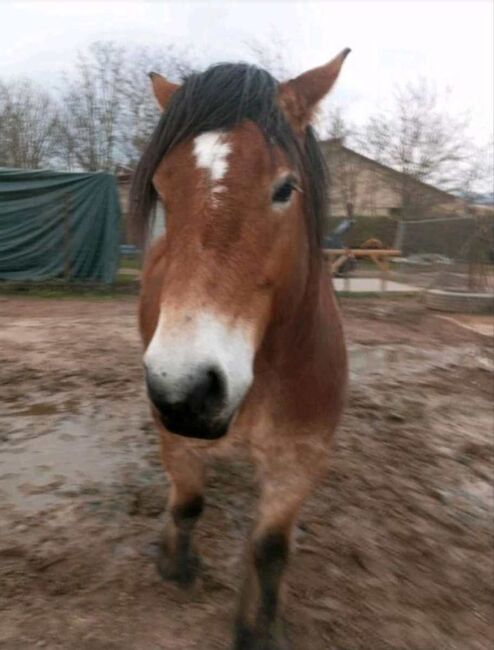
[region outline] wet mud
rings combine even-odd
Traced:
[[[198,528],[197,543],[204,563],[201,577],[189,592],[161,581],[153,565],[154,545],[163,527],[168,486],[159,463],[157,437],[149,419],[142,382],[134,299],[49,301],[10,298],[0,300],[0,648],[67,650],[220,650],[229,648],[235,598],[240,584],[242,553],[257,501],[254,473],[247,460],[216,460],[210,468],[206,512]],[[493,409],[494,369],[491,340],[439,318],[414,300],[396,301],[349,300],[342,303],[351,358],[351,392],[346,416],[334,445],[332,470],[303,509],[295,536],[295,551],[287,578],[286,623],[295,650],[487,650],[493,646],[494,416]]]

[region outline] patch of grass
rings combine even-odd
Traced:
[[[104,300],[118,298],[127,295],[137,295],[139,287],[135,277],[123,275],[122,277],[118,276],[115,283],[110,285],[76,283],[72,284],[63,282],[26,282],[22,283],[12,282],[0,282],[0,296],[52,299],[60,300],[65,299],[87,299]]]
[[[121,257],[120,260],[120,268],[123,269],[131,269],[140,270],[141,266],[141,261],[139,258],[133,257]]]
[[[124,273],[120,273],[120,271],[117,275],[116,279],[116,283],[121,285],[136,284],[137,282],[137,276],[130,274]]]
[[[391,291],[382,293],[376,292],[363,292],[341,291],[337,291],[336,294],[338,298],[363,299],[378,299],[382,300],[399,299],[404,299],[417,298],[419,294],[415,294],[408,292],[391,292]]]
[[[75,292],[69,290],[41,288],[35,288],[28,290],[18,291],[10,290],[6,291],[3,287],[0,290],[0,296],[4,296],[24,298],[64,300],[77,299],[106,300],[121,297],[122,294],[110,291],[106,292],[99,291],[97,292],[88,290]]]

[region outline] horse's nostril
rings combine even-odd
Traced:
[[[200,368],[191,376],[185,377],[176,395],[177,385],[172,384],[168,385],[166,373],[150,374],[146,372],[146,381],[149,397],[159,411],[166,414],[178,413],[208,418],[223,408],[226,395],[226,383],[223,373],[219,369],[212,367]]]
[[[224,380],[221,372],[213,368],[210,368],[198,374],[191,386],[187,395],[186,400],[187,407],[192,411],[200,412],[207,411],[216,407],[220,406],[225,395],[225,389]]]
[[[223,376],[220,372],[214,369],[208,369],[207,373],[209,380],[210,385],[209,388],[210,393],[210,397],[214,399],[220,399],[224,398],[225,388]]]
[[[169,431],[187,436],[201,438],[212,439],[220,437],[227,432],[230,416],[224,413],[227,394],[226,385],[226,379],[221,370],[214,367],[203,367],[197,369],[192,375],[184,374],[181,382],[170,382],[162,378],[161,373],[155,374],[146,373],[146,380],[149,397],[160,417],[162,422]]]

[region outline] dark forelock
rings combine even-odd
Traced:
[[[302,177],[307,200],[306,204],[308,233],[313,253],[317,254],[321,241],[321,233],[327,202],[327,178],[324,160],[312,128],[307,127],[302,141],[296,136],[277,103],[278,82],[266,71],[255,66],[246,64],[217,64],[202,73],[191,74],[173,95],[150,139],[135,171],[131,193],[131,205],[132,221],[139,239],[144,242],[147,237],[152,210],[157,197],[152,181],[154,173],[164,156],[177,144],[187,139],[209,131],[230,129],[247,119],[251,120],[260,128],[270,146],[274,144],[281,147]]]

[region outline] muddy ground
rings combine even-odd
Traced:
[[[255,486],[248,462],[219,461],[212,467],[207,497],[209,506],[197,533],[204,564],[203,576],[189,593],[160,580],[153,566],[152,549],[162,527],[167,486],[158,461],[157,441],[145,404],[133,299],[97,301],[0,298],[0,649],[95,650],[218,650],[228,648],[244,540],[255,508]],[[352,385],[349,409],[334,448],[331,474],[303,510],[296,534],[296,550],[288,577],[287,623],[294,650],[488,650],[493,644],[493,410],[493,375],[492,341],[427,312],[419,303],[409,299],[400,301],[347,300],[343,306],[352,364]]]

